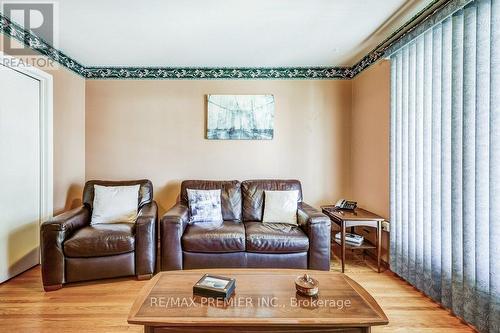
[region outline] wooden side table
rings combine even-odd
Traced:
[[[335,232],[332,228],[332,244],[338,244],[341,248],[341,261],[342,273],[344,273],[345,265],[345,255],[346,249],[358,249],[362,250],[371,249],[376,249],[377,255],[377,270],[379,274],[381,271],[381,250],[382,228],[382,223],[385,219],[375,214],[358,207],[354,211],[344,210],[339,210],[332,206],[321,206],[322,210],[331,220],[331,221],[339,226],[341,231],[341,238],[340,242],[335,239]],[[365,239],[362,244],[358,246],[354,245],[346,244],[345,239],[346,229],[349,228],[353,229],[360,226],[371,227],[376,228],[376,244],[373,244],[369,241]]]

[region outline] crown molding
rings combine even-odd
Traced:
[[[258,68],[252,67],[185,67],[86,67],[62,52],[56,49],[39,37],[15,23],[11,21],[0,12],[0,31],[4,34],[17,40],[32,49],[53,60],[77,74],[87,79],[186,79],[190,80],[209,79],[268,79],[272,80],[305,79],[321,79],[325,80],[338,79],[352,79],[375,62],[382,58],[387,57],[406,44],[447,17],[475,0],[435,0],[398,29],[364,57],[351,67],[277,67],[273,68],[267,67]]]

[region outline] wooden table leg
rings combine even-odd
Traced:
[[[382,231],[382,223],[383,222],[379,221],[377,223],[377,265],[378,273],[382,272],[381,271],[380,267],[381,263],[381,255]]]
[[[346,234],[345,222],[342,222],[341,225],[341,263],[342,273],[344,273],[345,267],[345,232]]]

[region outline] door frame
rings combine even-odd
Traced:
[[[48,73],[38,68],[22,63],[19,59],[6,54],[0,51],[0,66],[6,67],[39,81],[40,117],[39,129],[40,137],[40,224],[53,217],[53,77]]]

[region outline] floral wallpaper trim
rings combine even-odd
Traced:
[[[87,70],[87,78],[92,79],[163,79],[350,79],[352,75],[350,68],[330,67],[316,67],[290,68],[286,67],[272,68],[248,68],[234,67],[208,68],[148,67],[107,67],[101,68],[89,67]]]

